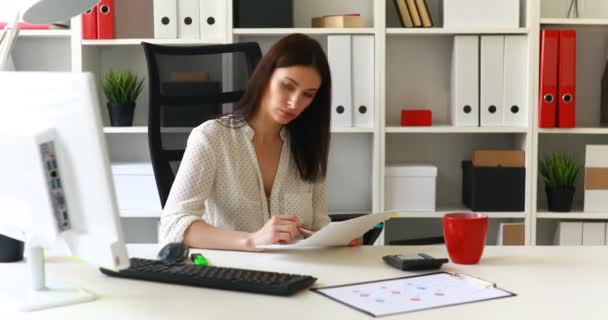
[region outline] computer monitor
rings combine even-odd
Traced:
[[[91,263],[113,269],[120,269],[128,266],[128,257],[123,239],[100,116],[99,102],[92,74],[80,73],[0,72],[0,111],[0,144],[2,151],[0,194],[0,233],[26,242],[26,253],[30,271],[23,265],[24,275],[16,275],[0,281],[0,295],[12,299],[20,310],[33,310],[93,300],[94,295],[81,289],[68,289],[61,283],[45,280],[43,249],[55,244],[58,237],[63,239],[73,255]],[[21,276],[29,277],[32,286],[25,286]]]

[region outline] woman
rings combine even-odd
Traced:
[[[246,91],[234,112],[215,120],[207,121],[193,130],[189,137],[184,156],[161,217],[160,230],[161,242],[182,242],[190,247],[213,249],[256,251],[258,245],[291,241],[323,227],[330,221],[326,205],[325,184],[330,135],[331,78],[327,59],[318,42],[303,34],[292,34],[278,41],[261,59],[248,82]]]

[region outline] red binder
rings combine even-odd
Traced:
[[[559,49],[559,66],[558,73],[559,77],[558,84],[557,117],[557,123],[559,128],[574,128],[575,124],[576,96],[575,92],[576,86],[576,30],[560,30]]]
[[[540,59],[540,82],[539,121],[539,128],[552,128],[556,127],[557,119],[557,107],[558,63],[559,37],[559,30],[545,30],[541,30]]]
[[[98,9],[97,24],[97,31],[98,39],[114,39],[114,0],[102,0],[97,5]]]
[[[97,12],[98,8],[96,4],[92,9],[87,11],[81,15],[82,23],[82,39],[97,39]]]

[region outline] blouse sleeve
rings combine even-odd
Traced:
[[[179,168],[160,219],[159,234],[160,243],[182,242],[185,231],[194,221],[201,220],[205,210],[205,201],[209,196],[214,180],[217,165],[216,156],[209,139],[201,127],[192,131],[187,141],[187,145]]]
[[[320,229],[326,225],[330,222],[330,218],[328,212],[326,201],[326,189],[325,180],[315,183],[313,190],[313,218],[312,229],[316,231]]]

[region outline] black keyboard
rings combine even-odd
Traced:
[[[300,290],[307,288],[313,284],[317,279],[312,276],[232,268],[224,267],[202,266],[180,263],[171,264],[159,261],[139,258],[130,258],[130,264],[129,268],[117,271],[100,268],[101,272],[110,276],[142,280],[220,289],[250,292],[284,296],[291,295]]]

